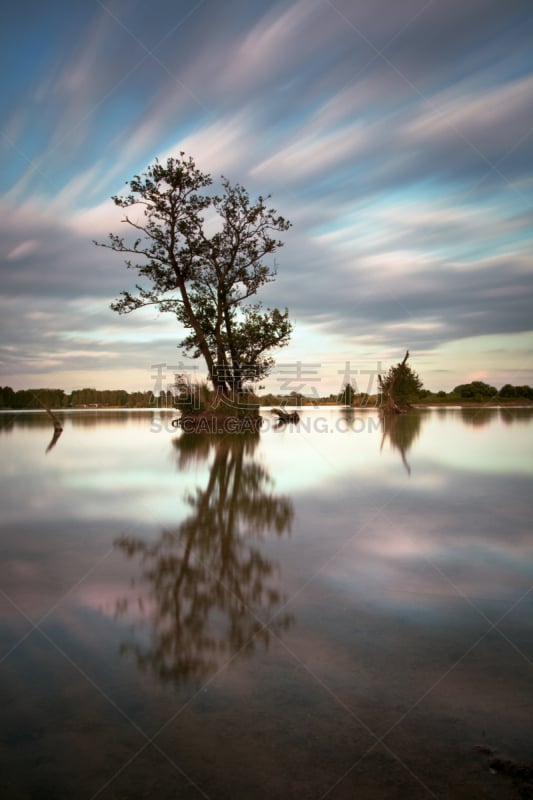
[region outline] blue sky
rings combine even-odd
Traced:
[[[176,346],[181,336],[174,320],[148,311],[118,318],[108,304],[133,281],[117,255],[93,246],[92,241],[121,228],[120,213],[108,198],[153,160],[185,150],[202,170],[243,183],[252,194],[271,193],[273,205],[294,224],[277,256],[278,279],[265,292],[265,302],[289,308],[295,329],[292,345],[277,354],[280,367],[266,382],[272,391],[281,388],[292,369],[295,384],[310,394],[338,391],[346,372],[365,391],[369,378],[361,372],[399,361],[407,347],[426,386],[438,391],[476,378],[494,383],[533,384],[532,341],[533,72],[532,68],[533,10],[531,3],[478,0],[299,0],[295,2],[126,0],[39,3],[22,0],[3,9],[0,28],[2,69],[0,264],[2,276],[0,363],[3,383],[19,388],[44,386],[148,389],[154,386],[155,364],[165,364],[168,375],[185,363]]]

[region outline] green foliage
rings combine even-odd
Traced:
[[[181,153],[179,158],[169,158],[164,166],[156,162],[145,173],[129,181],[130,194],[113,197],[115,204],[125,209],[136,208],[136,218],[124,217],[135,239],[130,241],[112,233],[104,246],[128,256],[127,267],[136,270],[141,281],[133,292],[124,291],[111,307],[121,315],[153,304],[159,311],[173,313],[182,327],[189,332],[179,345],[187,355],[204,359],[213,387],[231,397],[234,392],[241,392],[246,382],[261,380],[273,366],[271,351],[288,343],[292,329],[287,310],[263,308],[260,302],[246,303],[266,284],[274,280],[276,272],[263,260],[283,245],[275,234],[288,230],[290,223],[267,206],[263,196],[252,202],[245,188],[222,178],[222,194],[207,194],[203,191],[212,184],[211,177],[199,171],[192,160]],[[204,224],[204,213],[209,213],[209,226]]]
[[[259,404],[268,406],[293,405],[312,405],[318,401],[314,398],[307,398],[295,392],[289,395],[265,394],[259,398],[248,390],[223,398],[222,393],[217,393],[206,383],[195,385],[184,384],[176,385],[173,390],[161,391],[157,399],[151,391],[100,390],[89,388],[74,390],[70,395],[59,389],[44,388],[14,391],[10,386],[0,387],[0,409],[22,410],[27,409],[42,409],[44,405],[51,409],[77,408],[89,406],[102,407],[143,408],[158,407],[170,408],[174,406],[183,411],[190,411],[194,408],[203,411],[226,407],[235,415],[239,415],[234,407],[237,403],[242,411],[258,409]],[[494,395],[488,394],[483,397],[476,390],[476,384],[465,384],[458,387],[462,394],[454,390],[448,393],[443,390],[433,393],[423,389],[419,393],[419,398],[434,403],[486,402],[496,400],[514,402],[533,401],[533,388],[527,385],[517,386],[506,384]],[[320,403],[338,404],[340,395],[333,394],[318,399]],[[357,399],[360,407],[374,402],[374,398],[363,392]],[[340,399],[344,399],[344,391]]]
[[[152,392],[133,392],[131,394],[124,390],[98,390],[94,388],[85,388],[72,391],[69,404],[73,407],[95,406],[99,407],[103,406],[112,407],[147,407],[154,404],[154,398]]]
[[[239,417],[259,415],[260,400],[250,391],[246,390],[229,395],[215,392],[206,382],[199,383],[179,384],[179,391],[174,397],[174,406],[183,413],[195,415],[212,414]]]
[[[32,389],[14,391],[11,387],[0,387],[0,408],[23,410],[28,409],[53,408],[57,409],[62,408],[68,405],[68,399],[63,390],[46,388]]]
[[[506,384],[499,390],[499,397],[503,399],[524,399],[533,400],[533,389],[527,385],[519,386],[514,386],[510,384]]]
[[[129,393],[124,390],[98,390],[94,388],[86,388],[74,391],[69,395],[60,389],[54,389],[44,388],[14,391],[11,387],[0,387],[0,408],[20,410],[29,409],[41,409],[45,407],[52,409],[86,407],[86,406],[105,407],[145,408],[154,405],[154,398],[151,391]]]
[[[280,396],[272,393],[269,393],[261,396],[261,404],[265,406],[277,406],[281,404]]]
[[[180,385],[178,394],[174,398],[174,406],[179,410],[183,412],[202,412],[211,407],[214,394],[213,390],[205,382],[200,384],[188,383]]]
[[[515,387],[517,393],[517,397],[526,399],[533,400],[533,388],[527,385],[523,385]]]
[[[418,399],[423,386],[423,383],[418,374],[405,363],[403,365],[399,363],[389,369],[385,376],[381,380],[381,384],[384,392],[391,391],[395,402],[401,404]]]
[[[453,393],[462,399],[472,400],[482,402],[494,398],[498,395],[498,390],[494,387],[487,384],[481,381],[473,381],[472,383],[459,385],[454,388]]]
[[[0,408],[15,408],[15,394],[16,394],[12,388],[8,386],[0,387]]]
[[[516,398],[516,388],[509,384],[505,384],[500,390],[498,395],[502,398]]]

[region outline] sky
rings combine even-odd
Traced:
[[[336,392],[347,379],[361,392],[373,389],[375,373],[401,360],[406,348],[426,387],[436,391],[474,380],[533,385],[532,242],[533,176],[533,6],[529,0],[260,0],[51,0],[47,3],[22,0],[4,5],[0,19],[1,98],[0,145],[0,244],[1,294],[0,384],[21,387],[156,389],[193,365],[176,348],[183,334],[174,318],[146,309],[127,316],[116,316],[108,306],[123,289],[133,288],[135,278],[117,254],[92,244],[125,227],[110,198],[152,162],[183,151],[218,182],[221,175],[244,185],[253,196],[271,194],[271,204],[293,224],[276,256],[277,278],[261,295],[266,305],[289,309],[295,332],[291,344],[276,354],[277,366],[264,385],[270,391],[300,391],[311,396]],[[196,361],[194,374],[203,379],[204,366]]]

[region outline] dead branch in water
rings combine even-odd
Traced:
[[[63,425],[59,419],[52,411],[41,399],[41,398],[34,394],[34,397],[51,419],[54,427],[54,433],[50,442],[45,452],[47,453],[51,451],[56,444],[61,435],[63,431]]]
[[[287,423],[298,423],[300,418],[298,413],[296,411],[292,412],[288,412],[277,408],[273,408],[270,413],[277,415],[278,419],[278,423],[282,424]]]

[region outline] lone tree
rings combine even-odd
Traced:
[[[406,351],[403,361],[394,366],[389,368],[388,372],[383,377],[379,376],[379,385],[385,401],[382,407],[385,412],[400,413],[403,407],[411,400],[415,400],[423,386],[422,381],[416,372],[409,367],[406,363],[409,357],[409,351]]]
[[[230,398],[243,391],[245,382],[261,380],[273,366],[271,351],[288,343],[292,330],[287,310],[264,308],[260,302],[246,302],[255,296],[263,285],[274,280],[276,271],[263,260],[283,245],[276,235],[289,229],[290,223],[266,205],[265,199],[260,196],[254,202],[242,186],[223,178],[221,195],[204,192],[212,183],[211,176],[200,171],[192,159],[181,152],[179,158],[169,158],[165,165],[155,162],[143,174],[128,181],[130,194],[112,197],[116,205],[128,210],[123,220],[130,227],[131,239],[110,233],[108,242],[96,244],[128,255],[127,268],[136,270],[141,280],[132,291],[123,291],[110,307],[119,314],[127,314],[145,306],[155,306],[162,312],[172,312],[188,333],[179,346],[190,356],[204,358],[210,380],[218,396]]]
[[[346,383],[342,390],[340,399],[344,406],[351,407],[353,404],[355,396],[355,391],[353,387],[350,383]]]

